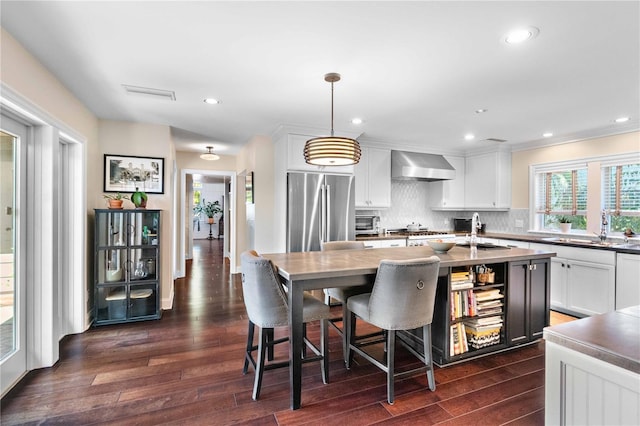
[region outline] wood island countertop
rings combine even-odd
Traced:
[[[344,276],[364,275],[375,274],[382,259],[399,260],[427,257],[435,255],[439,257],[441,262],[441,268],[538,259],[547,258],[555,256],[553,252],[517,248],[484,250],[478,249],[474,255],[469,248],[455,246],[445,254],[436,254],[432,248],[425,246],[414,246],[411,247],[377,248],[362,250],[347,250],[264,254],[263,256],[271,260],[279,269],[280,275],[286,279],[295,281],[309,279],[316,279],[325,277],[330,269],[332,277],[338,271]]]

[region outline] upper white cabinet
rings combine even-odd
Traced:
[[[328,173],[349,174],[353,174],[354,170],[354,166],[318,166],[307,164],[304,158],[304,149],[306,141],[317,136],[313,135],[295,134],[289,134],[287,137],[287,169],[293,171],[306,171]]]
[[[464,195],[465,199],[464,204],[465,209],[488,210],[496,210],[509,209],[511,206],[511,153],[498,151],[468,156],[467,155],[465,163],[465,188]]]
[[[465,205],[465,157],[444,156],[445,158],[454,168],[456,172],[456,179],[437,181],[429,183],[429,202],[432,209],[439,210],[457,210],[464,209]]]
[[[355,207],[363,209],[384,208],[390,207],[391,201],[391,151],[388,149],[383,149],[367,147],[362,147],[362,153],[360,161],[355,167]]]

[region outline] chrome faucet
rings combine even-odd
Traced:
[[[473,246],[477,246],[477,231],[482,228],[481,227],[481,223],[479,219],[479,214],[476,212],[474,212],[472,218],[471,232],[471,236],[470,245]]]
[[[605,243],[607,236],[607,228],[608,222],[606,216],[606,210],[603,209],[601,215],[601,227],[599,236],[601,243]]]

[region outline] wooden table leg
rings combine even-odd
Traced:
[[[303,339],[303,319],[302,315],[303,299],[303,289],[292,282],[289,282],[288,300],[289,304],[290,362],[290,380],[291,402],[291,409],[298,409],[301,405],[301,390],[302,360],[301,358],[302,348],[304,344]]]

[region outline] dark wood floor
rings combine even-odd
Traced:
[[[230,276],[221,254],[221,241],[197,241],[193,262],[188,268],[187,278],[177,281],[174,308],[164,312],[162,320],[95,328],[79,335],[67,336],[61,343],[61,357],[54,367],[33,371],[1,401],[0,424],[120,424],[127,425],[188,424],[219,425],[242,424],[260,425],[327,424],[359,425],[376,424],[540,424],[544,423],[544,342],[523,348],[436,370],[437,390],[430,393],[423,375],[396,382],[396,403],[392,406],[386,404],[385,374],[363,360],[356,359],[356,365],[346,372],[341,361],[341,343],[337,334],[330,330],[331,384],[323,385],[317,363],[304,365],[302,408],[293,412],[289,408],[288,370],[284,369],[266,371],[260,401],[250,399],[254,374],[241,375],[247,324],[239,276]],[[399,365],[411,365],[415,359],[398,348]],[[317,338],[317,327],[309,326],[310,337]],[[285,347],[276,351],[278,358],[287,356]]]

